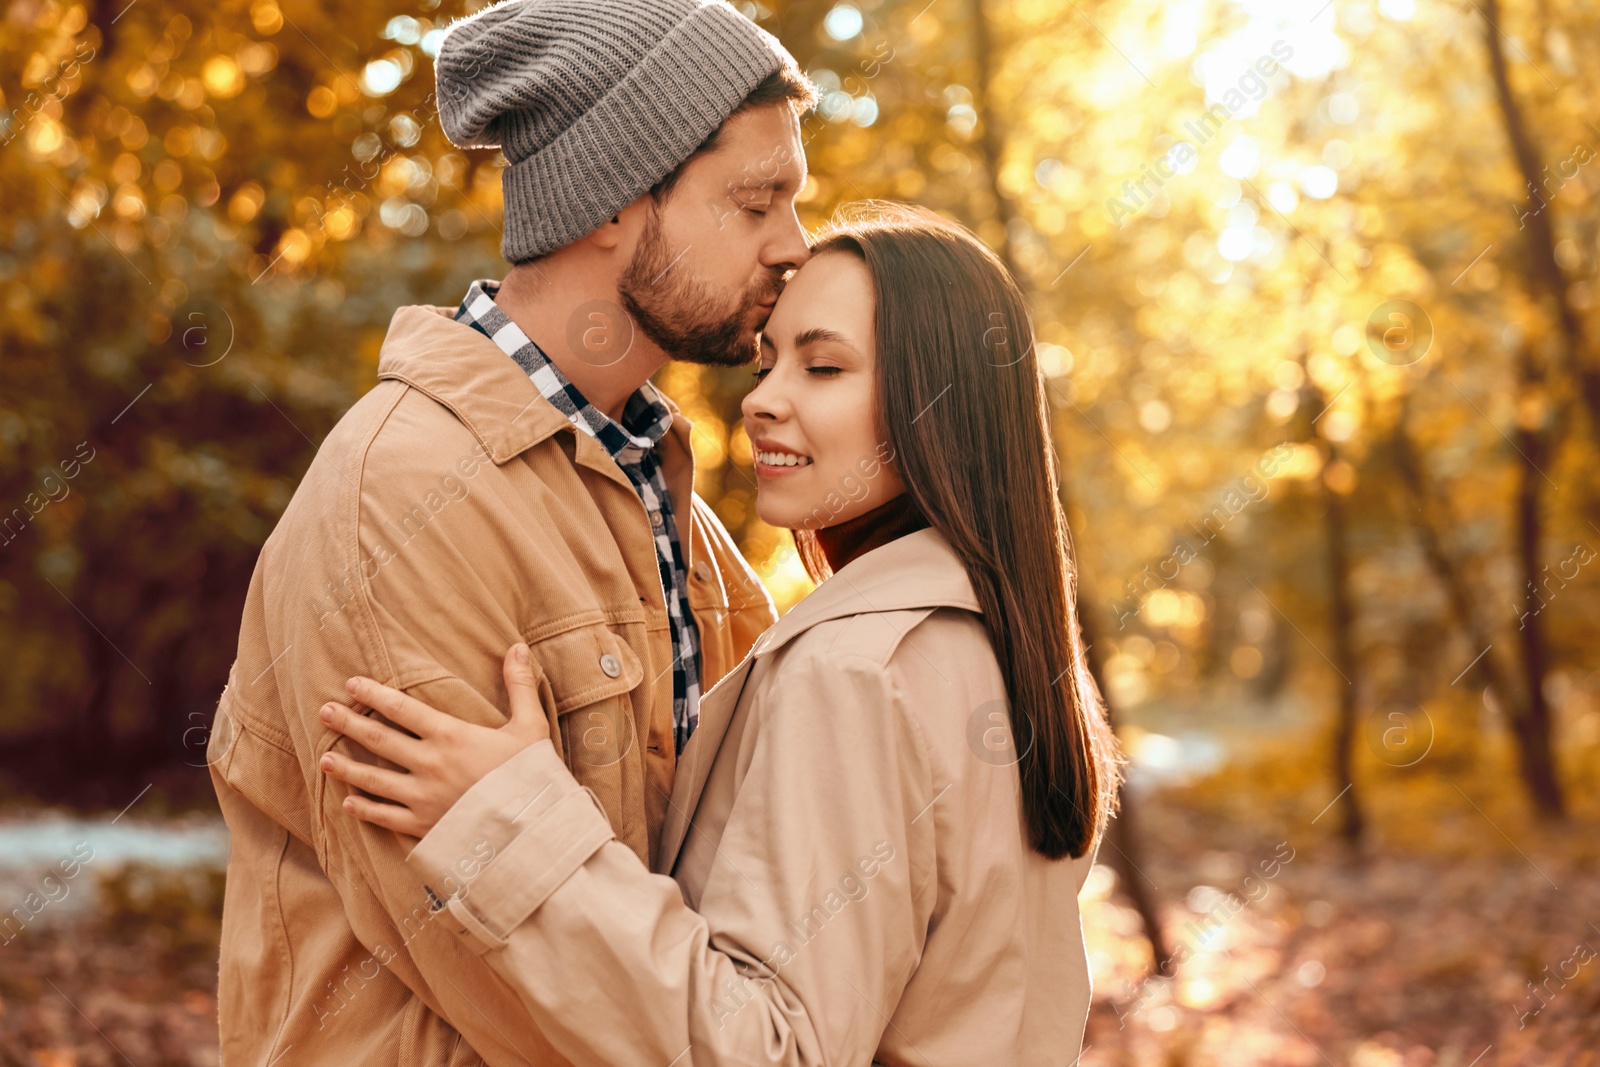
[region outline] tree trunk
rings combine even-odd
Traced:
[[[1468,636],[1471,648],[1478,651],[1465,671],[1475,676],[1514,721],[1525,714],[1523,701],[1494,647],[1492,633],[1482,624],[1470,591],[1464,564],[1456,559],[1444,542],[1441,530],[1454,529],[1457,524],[1447,505],[1436,499],[1425,480],[1417,454],[1406,427],[1409,397],[1403,401],[1391,437],[1392,459],[1411,507],[1406,510],[1421,541],[1425,557],[1444,589],[1453,612]]]
[[[1341,807],[1340,836],[1351,846],[1359,845],[1365,825],[1352,770],[1354,739],[1357,726],[1358,670],[1352,634],[1354,611],[1350,591],[1347,519],[1343,497],[1330,483],[1331,469],[1342,460],[1336,444],[1325,438],[1316,438],[1314,426],[1311,431],[1323,454],[1323,466],[1319,479],[1322,487],[1327,548],[1326,559],[1329,594],[1329,621],[1333,638],[1335,666],[1345,683],[1339,694],[1331,755],[1333,776]],[[1324,412],[1328,404],[1322,390],[1313,383],[1307,386],[1316,410]]]
[[[1553,450],[1547,428],[1528,424],[1529,420],[1519,415],[1517,437],[1522,460],[1516,506],[1517,546],[1524,581],[1524,613],[1519,621],[1519,640],[1521,645],[1527,702],[1525,714],[1510,720],[1517,742],[1523,778],[1540,817],[1559,820],[1565,814],[1564,800],[1555,771],[1551,740],[1550,709],[1543,689],[1550,658],[1540,614],[1545,604],[1540,594],[1540,544],[1543,528],[1541,505],[1546,477],[1541,468]],[[1519,363],[1522,390],[1543,394],[1543,373],[1531,351],[1524,347]]]
[[[105,770],[115,746],[111,733],[111,700],[117,668],[122,662],[101,630],[89,619],[80,619],[77,629],[86,658],[87,673],[91,683],[90,690],[70,732],[82,760],[92,774],[99,774]]]
[[[1555,304],[1565,369],[1575,378],[1589,417],[1590,433],[1600,443],[1600,365],[1590,360],[1582,317],[1572,302],[1567,278],[1556,257],[1550,200],[1556,195],[1542,184],[1544,168],[1510,83],[1500,32],[1501,11],[1499,0],[1483,0],[1484,32],[1489,65],[1511,150],[1530,197],[1529,210],[1519,217],[1519,226],[1525,233],[1533,281]],[[1538,613],[1544,604],[1537,594],[1543,472],[1540,465],[1553,453],[1553,433],[1546,428],[1525,426],[1519,416],[1518,441],[1523,460],[1517,504],[1518,551],[1525,581],[1525,612],[1519,627],[1527,699],[1525,714],[1512,719],[1523,777],[1541,817],[1560,819],[1566,810],[1551,751],[1550,711],[1542,688],[1550,655]],[[1524,390],[1545,391],[1544,373],[1532,352],[1524,348],[1518,373]]]
[[[986,176],[1002,232],[1002,240],[996,250],[1020,287],[1028,288],[1019,270],[1011,243],[1012,222],[1016,217],[1016,210],[1009,197],[1002,192],[999,179],[999,169],[1003,154],[1004,138],[996,110],[991,106],[995,50],[991,24],[984,10],[984,0],[967,0],[973,27],[973,43],[976,72],[973,89],[975,109],[979,117],[979,145],[984,157]]]
[[[1568,281],[1556,258],[1552,221],[1553,208],[1545,202],[1552,196],[1541,184],[1544,168],[1510,84],[1500,32],[1501,10],[1498,0],[1483,0],[1484,32],[1489,64],[1504,127],[1529,200],[1529,210],[1518,223],[1525,234],[1531,272],[1537,287],[1554,301],[1563,344],[1565,369],[1575,377],[1588,412],[1591,432],[1600,443],[1600,366],[1589,360],[1582,317],[1570,299]]]
[[[1551,757],[1549,713],[1543,695],[1543,679],[1548,666],[1547,646],[1536,614],[1519,631],[1525,684],[1530,695],[1526,699],[1495,652],[1493,635],[1480,621],[1470,593],[1464,566],[1447,548],[1440,531],[1456,526],[1446,504],[1436,500],[1425,481],[1415,449],[1405,426],[1408,401],[1404,401],[1391,436],[1392,458],[1412,507],[1406,509],[1421,540],[1424,552],[1474,650],[1481,650],[1463,673],[1472,673],[1504,710],[1518,747],[1519,767],[1531,800],[1538,811],[1558,815],[1565,807]],[[1517,504],[1518,554],[1525,581],[1532,583],[1540,531],[1539,503],[1542,478],[1534,461],[1549,444],[1540,442],[1537,434],[1519,429],[1519,447],[1523,453]],[[1533,711],[1532,700],[1536,691],[1540,711]],[[1526,608],[1533,609],[1526,599],[1529,585],[1524,586]]]

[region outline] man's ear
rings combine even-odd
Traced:
[[[621,240],[621,229],[620,216],[613,216],[609,221],[603,224],[589,235],[586,240],[599,248],[610,251],[615,249]]]
[[[631,247],[643,230],[651,204],[651,197],[646,193],[621,209],[608,221],[591,233],[587,239],[597,247],[609,251]]]

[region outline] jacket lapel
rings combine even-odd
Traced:
[[[963,566],[944,538],[932,528],[911,533],[863,554],[818,587],[758,639],[743,661],[701,698],[698,726],[680,757],[657,852],[659,873],[671,873],[686,841],[709,774],[758,658],[772,654],[803,632],[823,622],[847,616],[943,606],[981,612]]]

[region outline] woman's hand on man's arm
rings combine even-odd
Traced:
[[[480,726],[439,711],[400,691],[363,676],[348,679],[347,689],[353,699],[379,712],[403,729],[397,729],[338,703],[328,703],[319,710],[323,725],[399,767],[399,771],[378,767],[329,750],[320,761],[321,771],[381,800],[351,794],[342,802],[345,811],[364,821],[420,839],[473,785],[525,748],[550,736],[548,721],[539,700],[537,684],[527,644],[518,643],[509,650],[504,660],[504,675],[510,703],[510,718],[498,728]]]

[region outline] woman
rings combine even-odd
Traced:
[[[409,858],[440,902],[439,918],[481,950],[522,996],[554,1045],[575,1064],[1067,1064],[1077,1056],[1091,992],[1076,901],[1115,787],[1114,750],[1078,645],[1070,546],[1052,468],[1046,403],[1023,298],[997,258],[968,232],[929,215],[878,206],[829,230],[786,288],[763,334],[758,384],[743,402],[763,521],[792,529],[804,563],[822,584],[760,640],[747,660],[702,699],[699,727],[682,757],[660,846],[662,874],[648,872],[570,775],[550,736],[554,702],[524,644],[506,656],[510,719],[500,730],[472,726],[367,679],[352,679],[351,696],[416,734],[412,737],[330,703],[323,722],[410,772],[389,771],[330,752],[324,771],[391,804],[352,795],[344,804],[355,817],[423,838]],[[467,851],[490,860],[467,869],[454,862]]]

